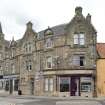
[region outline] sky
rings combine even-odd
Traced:
[[[37,32],[38,32],[45,29],[49,26],[51,27],[57,25],[70,22],[73,17],[75,13],[75,7],[80,6],[83,8],[83,14],[86,18],[86,16],[89,12],[92,16],[92,23],[97,31],[97,41],[100,42],[105,42],[105,4],[105,0],[0,0],[0,20],[2,27],[3,32],[5,36],[5,39],[10,40],[12,40],[13,35],[14,37],[14,39],[17,40],[23,37],[24,33],[25,33],[26,25],[27,22],[30,21],[33,23],[33,29]]]

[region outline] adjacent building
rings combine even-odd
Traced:
[[[91,15],[89,14],[85,17],[83,16],[81,7],[76,7],[74,16],[70,22],[66,24],[56,25],[58,26],[53,27],[49,27],[46,29],[38,33],[33,30],[32,25],[34,25],[30,22],[27,23],[26,28],[25,35],[24,33],[23,38],[16,41],[15,42],[14,37],[11,42],[5,40],[2,31],[0,32],[1,38],[0,40],[1,50],[0,50],[2,55],[0,57],[2,58],[0,61],[1,79],[0,79],[3,83],[3,90],[4,90],[10,93],[14,93],[18,90],[21,90],[23,95],[24,94],[36,95],[57,96],[84,96],[89,97],[93,96],[96,89],[96,61],[97,55],[96,48],[97,38],[97,33],[91,21]]]
[[[98,55],[97,64],[97,96],[105,96],[105,43],[97,43],[97,51]]]

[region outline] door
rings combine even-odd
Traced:
[[[9,86],[10,94],[14,93],[13,92],[13,81],[14,80],[10,79],[10,88]]]
[[[78,77],[71,77],[71,84],[70,95],[73,96],[80,96],[80,82],[79,84],[80,80]]]
[[[31,95],[34,95],[34,79],[32,78],[30,82],[30,88],[31,86],[30,92],[31,90]]]

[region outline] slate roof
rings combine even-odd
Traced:
[[[59,25],[56,26],[52,27],[51,28],[52,32],[53,30],[54,36],[63,35],[64,35],[66,26],[68,24],[63,24]],[[43,39],[44,37],[44,32],[45,30],[38,32],[38,39]]]
[[[105,43],[97,43],[96,48],[97,48],[97,52],[98,52],[100,58],[105,58]]]
[[[6,40],[5,41],[5,45],[8,49],[10,45],[10,41]]]

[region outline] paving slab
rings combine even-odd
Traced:
[[[96,101],[60,101],[56,102],[56,105],[102,105],[102,104]]]

